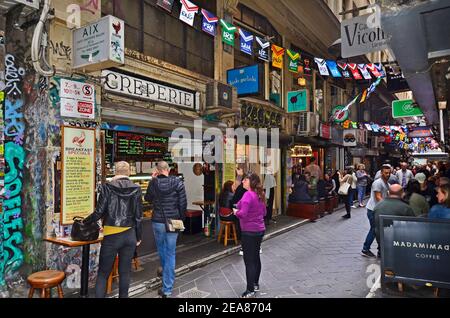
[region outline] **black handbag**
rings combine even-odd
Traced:
[[[71,239],[75,241],[93,241],[98,239],[100,231],[100,229],[99,225],[95,222],[85,223],[83,222],[84,218],[80,217],[75,217],[73,218],[74,222],[71,231]]]

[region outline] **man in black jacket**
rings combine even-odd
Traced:
[[[169,176],[170,170],[169,165],[163,161],[158,163],[157,167],[152,176],[152,180],[149,185],[145,197],[146,201],[152,202],[153,206],[153,213],[152,222],[155,239],[160,259],[162,270],[162,278],[163,286],[158,292],[161,297],[165,298],[171,296],[175,277],[175,264],[176,244],[178,233],[166,232],[166,228],[165,224],[167,219],[173,219],[184,220],[187,207],[187,202],[185,188],[183,182],[178,178],[174,176]]]
[[[119,298],[127,298],[130,281],[131,263],[137,246],[141,243],[142,235],[142,192],[140,187],[129,180],[130,170],[130,165],[126,162],[117,162],[115,165],[116,175],[111,182],[101,186],[96,208],[94,212],[83,221],[84,223],[96,222],[101,219],[103,220],[103,230],[104,238],[101,245],[98,274],[96,284],[96,298],[104,298],[106,294],[106,289],[107,279],[112,269],[116,255],[119,255]]]

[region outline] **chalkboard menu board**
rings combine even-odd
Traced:
[[[138,134],[125,132],[117,132],[117,157],[127,157],[142,156],[144,153],[144,147],[143,147],[145,135]]]
[[[108,163],[112,165],[114,161],[114,143],[115,145],[114,131],[109,130],[105,130],[105,161],[108,165]]]
[[[150,136],[146,135],[145,138],[144,151],[144,155],[150,157],[155,157],[160,158],[162,159],[166,153],[168,149],[168,137]]]
[[[105,133],[106,141],[105,149],[106,155],[105,161],[112,162],[118,160],[152,161],[158,161],[160,160],[171,161],[171,155],[168,151],[168,147],[169,137],[163,137],[127,132],[109,131],[107,129]]]

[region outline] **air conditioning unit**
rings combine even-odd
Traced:
[[[297,135],[300,136],[318,136],[319,134],[319,128],[320,124],[319,115],[315,113],[311,112],[302,112],[299,116],[299,121],[297,129]]]
[[[237,99],[237,94],[236,89],[229,85],[216,81],[207,84],[206,99],[206,109],[217,108],[226,108],[231,109],[233,108],[233,104]]]

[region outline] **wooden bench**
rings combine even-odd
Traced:
[[[289,216],[307,219],[313,221],[320,217],[320,206],[319,202],[305,203],[294,203],[290,202],[288,203],[287,214]]]

